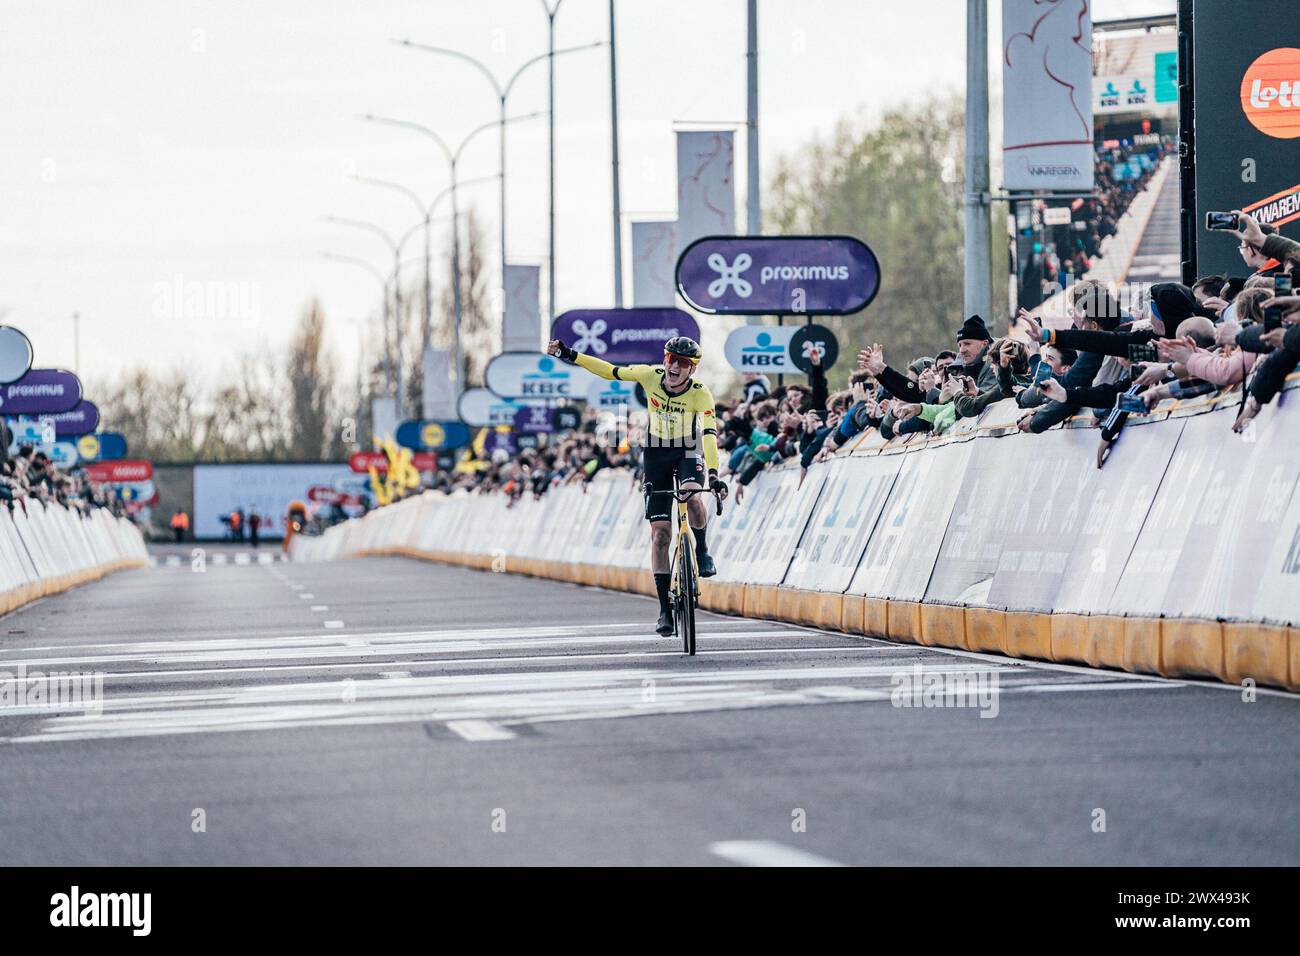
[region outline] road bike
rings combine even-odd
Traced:
[[[684,652],[694,657],[696,651],[696,610],[699,598],[699,577],[695,549],[695,540],[689,525],[687,503],[691,496],[698,494],[714,494],[717,501],[717,514],[721,516],[723,508],[722,501],[710,488],[683,489],[674,475],[674,486],[671,493],[677,504],[677,537],[671,561],[672,574],[670,586],[674,620],[674,633],[681,638]],[[647,497],[653,493],[653,487],[647,482],[642,486]]]

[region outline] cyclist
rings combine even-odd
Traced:
[[[729,488],[719,477],[714,399],[705,384],[691,381],[703,353],[697,341],[678,335],[664,343],[664,364],[616,366],[595,357],[578,352],[557,340],[550,341],[547,352],[567,363],[577,365],[602,378],[639,383],[645,392],[650,421],[649,436],[643,452],[645,480],[656,490],[647,497],[645,516],[651,526],[651,565],[660,606],[657,632],[662,635],[672,634],[674,624],[670,594],[669,546],[672,534],[672,493],[674,473],[682,490],[701,489],[707,488],[724,500]],[[706,543],[707,510],[699,495],[688,499],[689,522],[694,534],[700,577],[710,577],[717,572]]]

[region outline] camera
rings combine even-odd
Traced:
[[[1128,357],[1131,363],[1136,364],[1148,363],[1157,361],[1157,351],[1154,343],[1129,344],[1128,348]]]
[[[1239,227],[1239,218],[1235,212],[1220,212],[1208,211],[1206,215],[1206,229],[1213,231],[1236,231]]]

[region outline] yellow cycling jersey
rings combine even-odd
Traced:
[[[645,364],[618,366],[579,352],[575,363],[604,379],[634,382],[641,385],[646,394],[650,431],[659,446],[693,447],[697,436],[703,450],[706,467],[712,471],[718,469],[715,408],[714,399],[709,389],[700,382],[692,382],[681,394],[669,394],[664,385],[664,367]]]

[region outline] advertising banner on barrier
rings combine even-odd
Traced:
[[[677,208],[676,245],[679,250],[702,236],[735,233],[735,191],[733,133],[729,130],[676,131],[677,161]]]
[[[789,345],[797,330],[796,326],[774,326],[749,325],[736,328],[729,334],[724,344],[724,354],[730,366],[738,371],[765,374],[788,374],[797,372],[789,352]]]
[[[849,593],[919,602],[925,594],[967,464],[975,440],[931,449],[922,449],[902,455],[900,469],[849,589]]]
[[[856,458],[835,458],[830,461],[826,487],[809,519],[784,582],[788,586],[811,590],[842,592],[848,588],[899,471],[904,456],[893,455]]]
[[[1278,521],[1272,544],[1262,561],[1257,559],[1251,579],[1256,584],[1255,593],[1249,606],[1249,617],[1300,627],[1300,602],[1296,599],[1300,591],[1300,489],[1295,489],[1284,513]],[[1234,594],[1231,600],[1233,609],[1240,607]],[[1293,643],[1297,638],[1293,629],[1291,639]]]
[[[1208,472],[1197,473],[1196,484],[1201,491],[1200,500],[1187,506],[1192,518],[1166,588],[1160,611],[1168,615],[1213,619],[1257,617],[1266,599],[1262,573],[1267,566],[1262,557],[1270,554],[1283,530],[1287,506],[1295,495],[1300,471],[1300,442],[1295,441],[1295,420],[1274,414],[1260,414],[1249,432],[1238,436],[1229,430],[1236,408],[1230,408],[1186,419],[1179,444],[1219,445],[1224,449]]]
[[[677,262],[676,275],[678,290],[692,307],[707,314],[746,315],[845,315],[858,312],[871,302],[880,287],[880,266],[874,254],[864,242],[851,236],[740,236],[710,235],[687,245]]]
[[[6,415],[54,414],[69,411],[76,407],[82,398],[81,383],[75,374],[67,370],[48,368],[32,368],[21,378],[0,387],[0,412]]]
[[[788,469],[772,475],[771,483],[775,485],[775,499],[769,506],[772,516],[765,524],[761,539],[751,553],[749,561],[751,568],[745,580],[749,583],[778,584],[784,579],[811,512],[815,507],[826,480],[826,469],[810,470],[801,486],[799,470]]]
[[[540,305],[540,266],[507,264],[505,268],[505,309],[502,333],[502,352],[533,351],[542,348],[542,323]]]
[[[550,335],[578,351],[617,365],[636,364],[657,364],[663,361],[663,344],[675,336],[686,336],[699,341],[700,329],[695,319],[684,311],[674,308],[633,308],[629,309],[593,309],[571,310],[557,317]]]
[[[463,447],[469,443],[470,437],[469,428],[461,421],[438,421],[410,420],[399,425],[396,431],[396,440],[399,445],[418,451],[431,450],[455,449]]]
[[[581,398],[597,377],[577,366],[567,364],[552,356],[542,353],[515,352],[498,354],[488,364],[484,376],[487,387],[499,397],[517,399]]]
[[[1061,2],[1046,5],[1037,0],[1002,0],[1003,150],[1004,188],[1014,191],[1050,190],[1087,192],[1093,188],[1093,149],[1092,94],[1093,70],[1091,13],[1087,2]]]
[[[1151,475],[1160,487],[1141,524],[1141,529],[1109,602],[1109,609],[1121,608],[1120,613],[1155,616],[1168,608],[1166,597],[1174,583],[1175,572],[1199,508],[1205,503],[1213,476],[1226,468],[1234,469],[1240,450],[1230,431],[1231,413],[1190,417],[1182,420],[1183,428],[1163,476]],[[1220,483],[1214,494],[1231,493],[1235,490]],[[1202,560],[1213,561],[1214,556],[1202,555]],[[1132,441],[1126,430],[1123,441]]]
[[[676,287],[674,273],[677,256],[676,247],[676,220],[633,220],[631,224],[633,303],[634,307],[671,307],[676,299]]]
[[[1157,428],[1131,426],[1124,434],[1125,447],[1110,456],[1104,469],[1079,466],[1096,454],[1097,434],[1093,429],[1070,429],[1046,432],[1029,445],[1028,459],[1017,463],[1025,480],[1012,497],[1021,505],[1010,520],[987,603],[1015,610],[1093,612],[1105,611],[1155,491],[1157,479],[1167,463],[1181,430],[1176,424]]]
[[[950,514],[925,595],[925,600],[943,603],[985,604],[1005,541],[1010,535],[1012,522],[1025,513],[1025,503],[1018,491],[1010,494],[1004,484],[1006,475],[1021,474],[1017,469],[1027,466],[1031,453],[1027,442],[972,441],[961,485],[952,499]]]
[[[22,331],[14,327],[0,325],[0,384],[7,384],[21,379],[30,370],[33,359],[33,351],[30,341]]]
[[[463,392],[457,402],[458,418],[470,427],[480,427],[490,425],[512,425],[519,408],[534,404],[545,405],[544,401],[531,402],[526,400],[508,399],[499,397],[486,388],[476,387]]]

